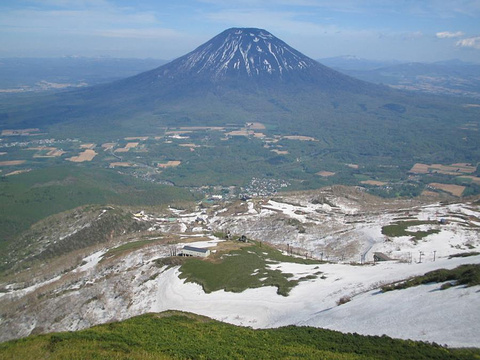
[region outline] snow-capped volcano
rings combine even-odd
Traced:
[[[305,56],[265,30],[252,28],[234,28],[226,30],[198,48],[176,61],[176,69],[190,73],[205,74],[216,77],[235,76],[273,76],[280,77],[286,73],[305,70],[305,69],[318,66],[317,62]],[[168,70],[164,73],[169,74]]]
[[[167,64],[149,72],[140,75],[149,77],[153,75],[157,82],[165,83],[182,80],[219,83],[231,80],[244,80],[257,83],[265,81],[284,84],[297,83],[313,84],[329,88],[344,88],[353,89],[365,86],[365,83],[339,73],[306,56],[265,30],[254,28],[232,28],[224,31],[191,52]]]
[[[189,53],[159,67],[128,78],[59,95],[60,99],[55,98],[48,116],[38,116],[32,113],[21,124],[25,127],[36,127],[80,118],[82,134],[87,121],[94,127],[98,126],[100,118],[113,124],[121,117],[128,122],[135,117],[136,127],[152,126],[140,120],[151,116],[157,126],[168,124],[193,123],[204,126],[210,124],[223,124],[226,118],[235,123],[244,123],[246,118],[270,118],[274,121],[286,121],[298,131],[303,132],[305,126],[310,129],[311,121],[317,121],[317,115],[322,112],[325,118],[332,118],[332,114],[326,114],[334,103],[335,116],[338,116],[338,103],[357,103],[356,95],[373,96],[374,102],[392,95],[386,88],[359,80],[336,71],[306,56],[265,30],[252,28],[232,28],[224,31]],[[398,100],[384,100],[388,103],[394,103]],[[292,122],[292,110],[296,116]],[[314,119],[309,118],[312,114],[316,114]],[[68,108],[68,116],[64,115]]]

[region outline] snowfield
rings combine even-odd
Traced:
[[[439,268],[453,268],[462,264],[480,263],[480,256],[470,258],[444,259],[432,263],[410,264],[381,263],[367,266],[355,266],[339,264],[309,265],[283,264],[278,267],[298,277],[320,270],[327,278],[302,282],[291,291],[288,297],[277,295],[275,287],[269,287],[247,290],[239,294],[222,291],[205,294],[199,285],[192,283],[186,283],[178,278],[178,268],[168,269],[158,279],[158,296],[156,304],[152,311],[162,311],[172,309],[192,312],[237,325],[259,328],[267,328],[291,325],[305,325],[368,335],[387,335],[391,337],[435,342],[455,347],[480,347],[480,287],[455,287],[444,290],[439,290],[441,284],[434,284],[383,293],[377,288],[382,284],[398,281],[410,276],[417,275]],[[352,300],[342,305],[337,305],[338,299],[346,295]]]
[[[132,215],[138,221],[147,223],[149,244],[117,255],[108,255],[109,249],[105,243],[89,250],[66,270],[52,268],[50,276],[26,273],[29,282],[0,284],[0,341],[27,336],[32,333],[76,330],[111,321],[123,320],[143,313],[170,310],[188,311],[238,325],[256,328],[268,328],[289,325],[306,325],[362,334],[383,335],[399,338],[428,341],[455,347],[480,347],[480,286],[469,287],[459,286],[439,290],[441,284],[431,284],[383,293],[379,289],[384,285],[441,268],[454,268],[462,264],[480,264],[480,256],[448,258],[453,254],[472,252],[480,250],[480,204],[473,202],[439,203],[425,203],[415,200],[387,200],[375,198],[356,190],[332,187],[321,191],[278,196],[270,199],[259,198],[237,203],[219,203],[207,208],[202,206],[189,210],[169,209],[160,214],[144,212]],[[243,235],[301,255],[330,261],[319,265],[280,263],[268,265],[273,269],[292,274],[294,279],[314,275],[311,280],[299,282],[286,297],[278,295],[275,287],[249,289],[241,293],[218,291],[206,294],[198,284],[185,282],[179,278],[179,266],[167,267],[160,261],[185,245],[208,248],[214,253],[223,240],[215,237],[222,232],[235,238]],[[386,236],[382,234],[383,226],[413,221],[407,229],[411,234],[435,230],[417,240],[410,236]],[[374,252],[381,252],[395,260],[373,264]],[[126,234],[124,242],[138,241],[140,235]],[[112,242],[108,245],[115,248],[120,243]]]

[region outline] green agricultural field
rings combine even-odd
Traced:
[[[410,137],[411,146],[385,151],[387,135],[382,133],[384,129],[375,129],[373,133],[365,133],[361,140],[356,138],[360,134],[336,133],[342,130],[341,123],[330,124],[307,131],[300,131],[287,125],[265,120],[265,129],[259,130],[265,137],[245,136],[226,136],[231,131],[239,132],[245,125],[246,117],[243,123],[230,124],[227,128],[196,128],[191,126],[200,124],[185,122],[187,132],[179,138],[171,137],[173,131],[181,131],[181,122],[172,127],[158,126],[154,129],[146,128],[142,131],[125,130],[118,134],[111,132],[86,132],[74,139],[65,139],[68,133],[56,132],[50,127],[44,135],[28,139],[28,149],[38,148],[35,141],[47,141],[52,135],[57,137],[51,145],[66,152],[62,156],[47,158],[35,157],[38,151],[25,151],[24,143],[25,139],[18,136],[5,137],[4,141],[18,144],[5,149],[0,161],[26,161],[17,165],[6,165],[0,168],[4,175],[12,171],[56,167],[73,167],[104,170],[113,164],[121,164],[111,173],[120,173],[151,181],[172,184],[178,187],[223,186],[243,186],[255,178],[279,179],[289,183],[288,190],[307,190],[335,184],[364,186],[370,193],[385,197],[418,196],[431,181],[446,184],[463,184],[466,188],[463,195],[474,195],[480,192],[480,185],[472,181],[463,182],[454,175],[438,174],[417,174],[414,179],[409,177],[409,171],[417,161],[452,163],[462,161],[471,161],[474,167],[478,160],[475,154],[467,158],[462,143],[451,144],[463,149],[453,151],[444,159],[432,157],[432,153],[437,154],[443,152],[439,145],[448,143],[441,132],[433,132],[438,139],[426,151],[421,147],[415,150],[421,143],[418,134],[410,134],[407,130],[402,136]],[[73,163],[66,161],[82,152],[81,143],[93,143],[97,154],[91,162]],[[131,141],[124,139],[136,135],[142,135],[139,145],[126,151],[114,152],[123,148]],[[158,165],[170,161],[180,161],[179,166],[160,169]],[[386,184],[380,187],[361,183],[366,180],[373,180]],[[106,151],[100,145],[107,143],[115,144],[113,149]],[[302,141],[302,136],[310,135],[313,141]],[[333,174],[331,176],[318,176],[322,171]],[[342,138],[342,145],[333,145]]]
[[[480,351],[476,349],[448,349],[435,344],[401,340],[395,340],[385,336],[361,336],[357,334],[343,334],[338,332],[308,327],[291,326],[275,329],[256,330],[223,323],[196,315],[171,311],[158,314],[147,314],[121,322],[102,325],[81,331],[32,336],[27,338],[0,344],[0,358],[7,360],[40,359],[67,359],[71,360],[90,359],[144,360],[159,359],[290,359],[298,358],[309,359],[406,359],[479,359]]]

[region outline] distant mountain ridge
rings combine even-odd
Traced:
[[[0,58],[0,92],[6,93],[11,92],[41,91],[50,90],[63,90],[74,87],[85,86],[92,86],[126,78],[157,67],[168,62],[166,60],[152,59],[114,58],[76,57],[63,57],[59,58]]]
[[[390,60],[374,60],[362,58],[356,56],[350,55],[343,55],[345,56],[340,56],[325,58],[318,59],[319,62],[338,71],[344,72],[346,70],[350,70],[365,71],[377,69],[383,67],[391,66],[396,65],[401,63],[400,61]]]
[[[470,97],[480,99],[480,64],[464,62],[456,59],[429,63],[412,62],[402,63],[390,61],[380,61],[361,59],[349,56],[344,56],[318,60],[336,70],[358,79],[373,83],[389,85],[394,88],[417,91],[428,93]]]

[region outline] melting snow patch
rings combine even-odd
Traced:
[[[79,267],[74,271],[76,272],[80,272],[85,271],[92,268],[97,265],[101,258],[106,252],[106,250],[105,249],[97,252],[85,258],[83,261],[84,264]]]
[[[203,241],[192,242],[187,244],[178,244],[182,246],[185,245],[191,246],[199,248],[204,248],[213,247],[217,245],[219,243],[224,241],[226,240],[222,240],[216,239],[215,240]]]
[[[273,270],[279,270],[285,274],[292,274],[292,277],[289,277],[289,280],[297,280],[305,276],[313,274],[313,269],[319,265],[309,265],[293,263],[280,263],[278,264],[271,264],[267,266]]]
[[[177,209],[170,207],[169,208],[169,209],[172,213],[177,214],[181,214],[186,211],[184,210]]]
[[[43,282],[18,290],[11,291],[7,293],[0,293],[0,298],[6,295],[23,296],[30,293],[43,286],[54,282],[60,279],[62,275],[60,275],[53,278]]]
[[[254,205],[256,205],[252,202],[248,202],[248,214],[255,214],[255,215],[259,213],[257,212],[259,211],[255,210]]]

